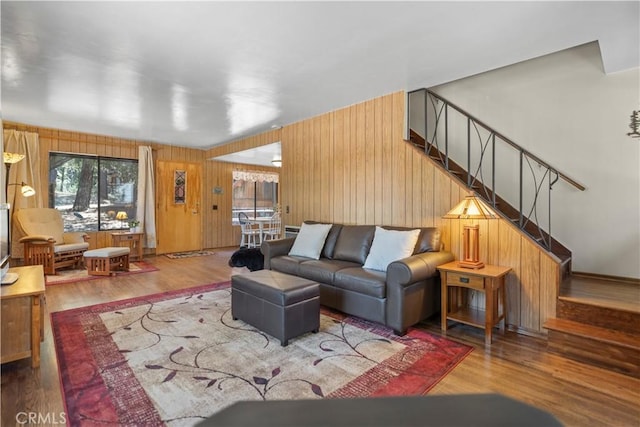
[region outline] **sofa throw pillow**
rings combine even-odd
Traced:
[[[370,251],[364,263],[363,268],[381,271],[386,271],[389,264],[394,261],[411,256],[420,233],[420,229],[406,231],[386,230],[377,226]]]
[[[298,256],[316,259],[318,260],[328,234],[333,224],[311,224],[303,223],[289,253],[292,256]]]

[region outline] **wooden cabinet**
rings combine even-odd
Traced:
[[[495,325],[501,322],[501,328],[505,327],[507,322],[506,313],[505,278],[512,268],[497,266],[487,265],[479,269],[472,269],[459,267],[457,262],[451,262],[438,267],[441,273],[441,327],[442,331],[447,331],[447,321],[451,320],[485,329],[485,344],[490,345],[492,340],[492,330]],[[469,290],[474,290],[485,294],[485,310],[469,307],[468,294]]]
[[[19,274],[19,279],[11,285],[3,285],[1,289],[1,306],[2,316],[0,341],[1,363],[32,357],[32,367],[37,368],[40,364],[40,344],[43,339],[44,305],[45,279],[42,265],[12,268],[8,271]]]
[[[143,255],[143,251],[142,242],[144,234],[143,232],[117,232],[115,233],[111,233],[112,239],[112,246],[117,247],[130,247],[130,254],[129,259],[132,261],[137,261],[142,260]]]

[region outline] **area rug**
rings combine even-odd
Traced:
[[[165,254],[166,257],[173,259],[177,259],[184,258],[193,257],[206,256],[213,255],[216,253],[213,251],[192,251],[188,252],[182,252]]]
[[[231,317],[229,283],[222,283],[53,313],[51,318],[68,423],[73,426],[106,425],[146,425],[191,426],[239,400],[334,398],[425,394],[471,352],[473,348],[412,328],[405,337],[397,337],[388,328],[322,309],[320,331],[291,339],[288,346],[282,347],[277,339]]]
[[[63,284],[82,281],[94,280],[110,276],[93,276],[89,275],[86,269],[72,269],[68,270],[58,270],[58,275],[45,275],[47,286]],[[133,274],[150,272],[159,270],[158,268],[151,264],[141,261],[136,262],[130,262],[129,268],[129,272],[120,271],[116,272],[115,276],[123,276]]]

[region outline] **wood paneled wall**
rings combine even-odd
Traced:
[[[44,195],[48,194],[48,186],[47,179],[49,172],[48,152],[56,152],[73,153],[132,159],[138,159],[138,146],[152,146],[155,160],[167,160],[182,161],[202,164],[204,160],[202,150],[192,149],[143,141],[77,132],[41,127],[3,121],[4,129],[12,129],[37,133],[39,138],[41,162],[40,167],[40,175],[43,181],[36,184],[35,189]],[[111,246],[111,237],[108,231],[89,233],[91,237],[90,244],[90,249]],[[47,197],[42,198],[46,204]],[[147,249],[147,253],[154,252]]]
[[[213,161],[214,157],[273,143],[281,140],[281,128],[250,137],[228,144],[212,148],[204,154],[205,161],[204,178],[204,211],[205,229],[204,242],[206,248],[226,247],[239,245],[241,235],[239,226],[232,226],[232,170],[245,170],[275,172],[281,172],[281,168],[259,166]],[[223,194],[215,194],[213,190],[217,186],[222,188]],[[218,209],[214,210],[212,205],[217,205]]]
[[[442,228],[444,246],[459,258],[463,220],[442,220],[444,214],[468,194],[465,188],[403,139],[404,113],[404,93],[398,92],[334,111],[283,127],[280,135],[264,134],[220,147],[212,155],[224,154],[280,140],[282,144],[281,201],[284,224],[297,226],[306,219],[353,224],[376,224],[406,226],[434,226]],[[485,262],[513,267],[507,279],[508,324],[522,332],[544,334],[543,323],[546,318],[555,315],[555,303],[560,273],[558,260],[541,250],[508,221],[498,220],[477,221],[481,228],[481,253]],[[215,162],[207,166],[213,175],[219,173],[230,175],[230,167]],[[484,307],[484,301],[479,299],[474,304]]]
[[[459,258],[462,221],[441,219],[443,215],[468,193],[465,188],[403,139],[404,93],[398,92],[341,109],[205,151],[185,149],[154,144],[158,158],[204,162],[203,203],[203,247],[208,248],[238,245],[240,236],[238,227],[231,227],[232,171],[238,169],[278,171],[280,175],[280,201],[285,225],[298,225],[306,219],[353,224],[373,224],[407,226],[435,226],[442,229],[444,246]],[[487,263],[509,266],[514,270],[507,277],[508,322],[511,327],[526,333],[546,334],[542,326],[546,318],[555,316],[555,305],[560,277],[559,261],[538,247],[509,222],[499,219],[478,222],[481,228],[481,257]],[[136,157],[139,142],[35,128],[41,135],[43,150],[82,152],[123,157]],[[283,168],[268,168],[219,162],[210,159],[216,156],[281,141]],[[216,185],[223,188],[223,194],[214,194],[213,189]]]

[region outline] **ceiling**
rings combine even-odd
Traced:
[[[395,91],[430,87],[593,41],[599,41],[605,74],[640,67],[640,2],[628,2],[264,2],[15,2],[1,1],[2,119],[37,125],[205,149]]]
[[[235,163],[257,165],[276,167],[281,167],[282,162],[281,149],[281,144],[280,141],[228,154],[222,155],[212,158],[212,160]]]

